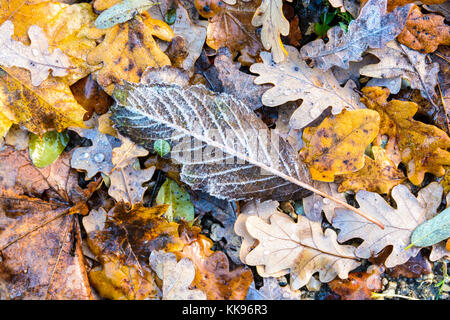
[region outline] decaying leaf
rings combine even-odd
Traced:
[[[51,69],[53,77],[61,77],[67,75],[70,62],[67,56],[63,54],[59,48],[50,53],[48,41],[45,34],[40,27],[34,25],[29,28],[28,33],[31,42],[30,46],[26,46],[22,43],[14,40],[10,37],[14,34],[14,26],[12,22],[8,20],[3,23],[0,27],[0,46],[1,50],[0,59],[0,64],[4,67],[11,67],[15,66],[29,70],[31,75],[31,84],[38,87],[49,75]]]
[[[308,181],[306,169],[297,159],[289,144],[281,139],[277,139],[278,146],[273,145],[273,138],[266,143],[256,136],[266,135],[270,136],[267,126],[245,105],[231,95],[214,93],[201,86],[195,86],[184,88],[174,84],[162,84],[154,83],[149,85],[126,84],[115,92],[115,97],[122,106],[112,108],[113,114],[112,118],[120,132],[138,144],[151,149],[154,140],[160,139],[169,140],[175,145],[172,149],[172,158],[182,164],[181,180],[195,189],[201,189],[219,198],[235,199],[264,198],[292,197],[298,192],[303,193],[299,185],[300,181]],[[258,156],[256,147],[264,151]],[[198,154],[194,153],[195,149],[205,151]],[[260,176],[261,168],[268,172]],[[291,183],[295,179],[298,185]],[[172,102],[167,105],[166,100]],[[195,147],[190,146],[193,141]]]
[[[435,87],[437,83],[437,75],[439,68],[437,63],[428,64],[426,60],[426,55],[393,41],[389,43],[382,49],[369,49],[368,52],[378,57],[381,61],[378,63],[365,66],[360,69],[360,74],[371,77],[384,79],[385,77],[390,79],[400,77],[408,81],[413,89],[419,89],[424,97],[433,103],[435,96]]]
[[[118,136],[122,143],[119,147],[114,148],[112,151],[112,156],[111,161],[113,165],[117,168],[123,168],[133,163],[138,157],[142,157],[147,156],[149,152],[145,149],[135,144],[127,138],[122,136]]]
[[[356,215],[345,209],[336,209],[336,216],[333,220],[333,226],[341,230],[338,236],[338,241],[341,242],[354,238],[359,238],[364,240],[360,246],[355,251],[356,256],[366,259],[373,255],[377,255],[387,246],[392,246],[393,250],[387,258],[385,262],[386,267],[390,268],[406,262],[410,258],[416,256],[420,249],[415,247],[405,250],[409,244],[411,235],[415,228],[425,220],[426,209],[421,204],[415,196],[403,185],[398,185],[392,189],[391,194],[397,205],[397,210],[390,206],[380,195],[362,190],[356,194],[356,199],[362,209],[381,220],[386,228],[382,229],[371,223],[368,223]]]
[[[361,99],[369,108],[378,111],[381,118],[379,134],[373,144],[381,145],[383,140],[383,134],[388,137],[386,148],[388,157],[396,164],[405,163],[409,180],[416,185],[421,184],[424,178],[425,173],[429,172],[437,176],[441,176],[445,174],[444,165],[450,165],[450,154],[447,150],[450,146],[450,139],[445,132],[432,125],[429,125],[413,119],[418,107],[417,103],[397,100],[387,101],[389,94],[389,90],[376,87],[366,87],[362,90],[365,96]]]
[[[207,30],[207,37],[206,41],[207,45],[216,50],[222,47],[228,47],[234,56],[239,52],[243,55],[238,59],[243,64],[248,65],[255,61],[257,54],[262,50],[262,45],[256,33],[256,28],[252,25],[251,21],[257,7],[259,0],[255,0],[246,3],[240,0],[234,5],[225,4],[223,8],[218,8],[218,12],[209,18],[209,24]],[[221,1],[212,1],[216,3]],[[206,17],[211,16],[206,14]]]
[[[247,294],[248,289],[253,280],[252,272],[246,267],[239,267],[232,271],[229,270],[229,264],[227,256],[222,251],[211,251],[212,241],[204,236],[200,235],[198,239],[190,244],[185,246],[182,251],[176,253],[176,255],[185,258],[189,258],[194,264],[196,272],[193,284],[199,289],[205,293],[208,300],[243,300]]]
[[[196,271],[193,263],[189,258],[184,258],[177,262],[176,256],[172,253],[166,253],[163,251],[153,251],[150,256],[150,264],[152,268],[163,282],[162,295],[164,300],[206,300],[206,295],[200,290],[196,289],[190,290],[189,287],[194,279]]]
[[[380,121],[379,115],[371,110],[357,110],[349,111],[345,110],[336,116],[331,116],[324,119],[320,125],[316,127],[306,127],[303,133],[304,147],[300,152],[300,156],[309,167],[312,178],[320,181],[333,182],[336,175],[351,173],[363,168],[365,162],[364,153],[365,149],[377,135]]]
[[[328,228],[323,232],[320,223],[310,221],[305,217],[299,215],[297,224],[288,215],[276,214],[270,217],[270,225],[257,216],[248,217],[245,223],[246,228],[249,234],[260,242],[246,257],[246,263],[250,265],[265,265],[265,271],[269,274],[290,268],[291,286],[294,290],[302,287],[307,284],[313,274],[318,271],[320,282],[329,282],[337,276],[343,279],[347,278],[349,271],[357,267],[360,263],[354,253],[354,247],[339,245],[336,240],[336,232]]]
[[[163,40],[170,41],[173,37],[173,31],[165,22],[151,18],[147,13],[142,13],[140,16],[123,24],[116,25],[111,28],[103,30],[92,28],[89,35],[93,39],[101,39],[104,35],[104,39],[96,48],[89,52],[86,60],[89,64],[96,65],[103,62],[103,66],[97,73],[97,81],[104,87],[106,92],[111,93],[114,85],[123,81],[138,82],[147,67],[160,67],[166,65],[170,65],[170,59],[159,49],[153,35]]]
[[[385,150],[380,147],[374,146],[371,148],[375,159],[365,156],[365,163],[362,169],[352,173],[341,176],[343,180],[340,184],[338,191],[343,192],[350,190],[355,192],[362,190],[384,194],[389,193],[392,188],[405,180],[405,176],[401,170],[397,169],[395,164],[387,157]]]
[[[287,36],[290,30],[289,21],[284,17],[282,9],[282,0],[262,0],[261,5],[256,10],[252,22],[252,26],[258,27],[262,26],[261,33],[261,40],[263,45],[266,50],[271,50],[274,62],[278,63],[282,62],[287,54],[286,50],[285,50],[281,41],[280,35]]]
[[[350,61],[360,61],[362,53],[368,48],[383,48],[390,41],[394,39],[402,31],[412,5],[407,5],[396,9],[390,13],[386,13],[386,8],[387,0],[369,0],[360,11],[359,16],[348,25],[348,31],[344,32],[340,26],[336,26],[328,30],[327,34],[329,41],[325,44],[322,39],[318,39],[303,46],[300,52],[303,58],[312,59],[317,67],[323,70],[327,70],[333,66],[337,66],[342,68],[347,69]]]
[[[290,288],[290,286],[280,286],[276,278],[269,277],[267,278],[263,278],[264,284],[260,289],[256,289],[254,283],[250,286],[247,296],[246,295],[246,300],[301,300],[301,294],[299,291],[295,291]]]
[[[0,264],[0,299],[91,299],[92,297],[81,250],[81,240],[78,222],[71,213],[84,213],[86,198],[77,184],[76,173],[72,171],[69,164],[70,154],[66,153],[52,164],[43,169],[35,168],[25,151],[16,151],[11,147],[7,147],[0,152],[0,174],[3,178],[0,184],[0,249],[2,257]],[[38,199],[44,192],[48,195],[49,201]]]
[[[329,283],[330,289],[339,295],[340,295],[342,300],[367,300],[371,298],[371,292],[379,292],[382,288],[381,274],[384,272],[384,268],[376,265],[371,265],[366,272],[351,272],[348,277],[348,279],[335,279]]]
[[[332,221],[335,215],[335,208],[342,207],[342,206],[334,202],[320,196],[321,195],[313,194],[309,196],[302,199],[305,215],[309,220],[321,222],[322,218],[321,212],[323,211],[328,222]],[[330,183],[318,181],[314,181],[314,186],[325,193],[330,195],[345,202],[346,200],[344,193],[338,192],[338,185],[335,183]]]
[[[363,108],[358,95],[353,89],[357,86],[351,80],[346,83],[345,87],[341,87],[331,71],[324,72],[316,68],[309,68],[301,58],[297,50],[290,46],[285,46],[289,56],[285,62],[275,65],[269,53],[261,52],[262,63],[253,64],[249,70],[260,75],[255,80],[255,84],[273,83],[275,86],[264,93],[262,97],[262,103],[267,106],[275,106],[283,104],[289,101],[295,101],[299,99],[303,99],[302,105],[298,109],[292,116],[291,121],[291,127],[295,129],[300,129],[307,125],[321,115],[324,110],[331,106],[333,114],[339,114],[344,108],[353,109]]]
[[[444,17],[434,14],[422,14],[419,7],[414,6],[411,11],[409,16],[406,22],[405,29],[398,35],[397,40],[410,48],[425,53],[433,52],[437,49],[438,45],[450,45],[450,26],[446,25],[444,21]]]

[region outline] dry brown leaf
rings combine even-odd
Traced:
[[[434,52],[439,45],[450,45],[450,26],[446,25],[442,16],[434,14],[422,14],[420,9],[418,6],[414,6],[406,22],[405,29],[398,35],[397,40],[410,48],[425,53]]]
[[[64,153],[52,164],[43,169],[36,168],[32,164],[27,151],[16,151],[11,147],[7,147],[0,152],[0,175],[5,178],[0,182],[0,250],[2,257],[0,268],[0,299],[92,299],[81,249],[81,240],[78,222],[71,213],[87,213],[86,198],[82,190],[78,186],[76,173],[69,166],[70,153]],[[45,194],[49,201],[38,199]]]
[[[370,110],[357,110],[349,111],[345,110],[336,116],[331,116],[324,119],[320,125],[316,127],[306,127],[303,133],[303,138],[305,145],[300,152],[300,156],[308,166],[313,179],[328,182],[333,182],[336,175],[347,174],[362,169],[365,162],[364,151],[367,147],[377,135],[379,127],[380,119],[379,114]]]
[[[295,129],[300,129],[307,125],[321,115],[324,110],[331,106],[333,114],[339,114],[344,108],[353,109],[364,108],[360,101],[359,96],[353,89],[357,87],[353,81],[348,81],[344,87],[341,87],[331,71],[324,72],[316,68],[309,68],[301,58],[298,50],[290,46],[285,46],[289,56],[286,61],[276,65],[269,54],[262,51],[261,56],[263,63],[258,63],[254,64],[250,67],[250,71],[259,75],[255,80],[255,84],[273,83],[275,86],[266,91],[262,97],[263,104],[267,106],[277,106],[285,103],[289,101],[295,101],[299,99],[303,99],[302,104],[292,116],[291,121],[291,127]]]
[[[355,238],[359,238],[364,240],[355,252],[356,256],[366,259],[372,256],[377,256],[386,246],[392,246],[393,250],[387,258],[385,262],[386,267],[390,268],[406,262],[412,257],[416,256],[421,248],[414,247],[404,250],[410,243],[410,238],[412,233],[416,227],[425,221],[426,210],[415,196],[403,185],[398,185],[392,189],[391,194],[396,203],[397,209],[392,207],[378,194],[361,190],[356,195],[356,199],[363,211],[378,219],[383,223],[385,228],[382,229],[372,223],[368,223],[350,211],[345,209],[335,209],[336,216],[333,220],[333,226],[341,230],[337,241],[342,242]]]
[[[307,284],[313,274],[318,271],[320,282],[329,282],[337,276],[344,279],[348,277],[348,272],[361,264],[354,254],[354,247],[339,245],[336,240],[336,234],[332,229],[327,229],[323,232],[320,223],[310,221],[305,216],[299,216],[297,224],[289,216],[280,214],[270,216],[270,224],[264,222],[261,218],[254,216],[249,217],[245,223],[248,233],[260,242],[246,257],[246,263],[250,265],[265,265],[265,271],[270,274],[290,268],[291,286],[294,290],[302,287]]]
[[[393,187],[401,183],[406,179],[402,171],[398,169],[394,163],[387,157],[385,150],[380,147],[374,146],[371,148],[375,159],[365,156],[365,162],[364,167],[360,170],[340,177],[344,180],[340,184],[338,192],[352,191],[356,192],[360,190],[364,190],[384,194],[389,193]]]
[[[284,17],[282,8],[283,2],[282,0],[262,0],[261,4],[255,11],[252,21],[252,25],[256,27],[262,26],[261,33],[261,40],[263,45],[266,50],[271,50],[274,62],[279,63],[285,60],[287,53],[281,41],[280,35],[286,36],[289,34],[290,28],[289,21]]]
[[[450,146],[450,139],[445,132],[432,125],[429,125],[413,119],[417,111],[418,107],[417,103],[397,100],[387,101],[389,94],[389,90],[376,87],[366,87],[362,90],[365,96],[361,99],[369,108],[378,111],[381,117],[380,128],[378,136],[374,142],[375,145],[382,145],[384,135],[388,137],[386,148],[388,157],[397,165],[401,162],[406,165],[409,180],[416,185],[420,185],[424,178],[425,173],[429,172],[437,176],[443,176],[445,173],[444,165],[450,165],[450,154],[447,150]]]
[[[335,215],[335,208],[343,208],[342,206],[334,202],[320,196],[316,194],[314,194],[307,197],[303,198],[303,206],[306,217],[311,220],[321,222],[322,218],[321,212],[323,211],[328,222],[332,223],[331,222]],[[346,199],[344,193],[338,193],[338,185],[335,183],[329,183],[318,181],[314,181],[313,185],[318,189],[327,194],[329,194],[336,198],[342,200],[340,201],[346,202]]]
[[[360,69],[360,74],[370,77],[383,79],[400,77],[408,81],[413,89],[418,89],[426,99],[433,103],[436,97],[435,89],[437,82],[436,76],[439,71],[439,65],[436,63],[427,64],[426,55],[411,49],[395,41],[388,43],[383,49],[369,49],[367,52],[374,55],[380,59],[379,63],[365,66]]]
[[[103,62],[103,67],[97,73],[97,80],[104,88],[106,92],[111,93],[115,84],[125,81],[138,83],[143,73],[147,67],[160,67],[171,64],[169,59],[158,46],[154,38],[154,36],[166,41],[171,41],[174,35],[172,30],[165,22],[151,18],[147,12],[140,15],[125,23],[116,25],[110,28],[102,30],[95,28],[90,29],[89,37],[93,39],[104,39],[96,48],[89,52],[86,61],[93,66]]]
[[[195,278],[193,284],[205,293],[208,300],[242,300],[246,297],[248,289],[254,279],[250,269],[241,267],[237,268],[232,271],[229,270],[229,262],[227,257],[222,251],[211,251],[212,241],[201,234],[198,239],[190,244],[185,246],[182,251],[176,253],[177,256],[190,259],[194,264],[196,272]]]

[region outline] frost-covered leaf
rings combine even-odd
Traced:
[[[359,259],[354,254],[355,248],[347,245],[339,245],[336,240],[337,234],[331,229],[326,229],[324,233],[320,223],[311,221],[303,216],[298,216],[298,221],[294,222],[289,216],[282,214],[275,214],[270,217],[270,225],[257,216],[248,217],[245,223],[248,233],[260,242],[245,258],[247,265],[264,265],[266,273],[271,274],[286,269],[290,269],[291,283],[292,289],[298,289],[307,284],[314,273],[319,272],[319,278],[321,282],[329,282],[337,276],[344,279],[348,277],[348,272],[360,265]]]
[[[176,256],[172,253],[167,253],[163,251],[153,251],[150,256],[150,265],[157,275],[163,282],[162,292],[163,296],[163,300],[206,300],[206,295],[202,291],[197,289],[191,290],[189,288],[195,277],[195,268],[193,263],[189,258],[184,258],[177,262]]]
[[[38,87],[49,75],[49,71],[52,70],[52,75],[56,77],[61,77],[67,75],[70,64],[70,60],[59,48],[50,53],[48,41],[45,34],[39,26],[31,26],[27,32],[31,41],[30,46],[26,46],[22,43],[14,40],[10,37],[14,34],[14,26],[12,22],[8,20],[3,23],[0,27],[0,65],[7,67],[11,67],[15,66],[28,69],[31,74],[31,84]]]
[[[369,212],[371,216],[378,218],[386,227],[382,229],[377,226],[362,219],[346,209],[335,209],[336,215],[332,222],[334,227],[341,229],[338,237],[339,243],[355,238],[359,238],[364,240],[360,246],[355,251],[356,256],[366,259],[373,255],[378,255],[385,247],[390,245],[394,248],[387,258],[385,262],[386,267],[390,268],[406,262],[410,258],[416,256],[420,249],[414,247],[407,250],[403,250],[409,245],[412,233],[416,227],[425,221],[426,210],[412,193],[403,185],[398,185],[392,189],[392,197],[395,201],[397,205],[397,210],[390,206],[380,195],[362,190],[356,194],[356,199],[363,211]]]
[[[411,244],[418,247],[424,247],[433,245],[450,238],[450,208],[447,208],[436,216],[418,226],[414,231],[411,237]]]
[[[254,282],[250,287],[248,293],[245,300],[301,300],[301,295],[300,291],[294,291],[288,286],[281,287],[278,283],[277,279],[272,277],[263,278],[264,285],[260,288],[256,290]]]
[[[117,24],[125,22],[134,18],[134,16],[147,10],[154,5],[158,4],[151,0],[123,0],[102,12],[97,18],[95,22],[95,27],[99,29],[105,29],[110,28]]]
[[[290,30],[289,21],[284,17],[282,9],[283,4],[283,0],[262,0],[261,4],[256,10],[252,20],[252,25],[256,27],[262,26],[261,33],[261,40],[263,45],[266,50],[271,50],[273,60],[277,63],[284,61],[287,53],[281,41],[280,35],[287,36]]]
[[[378,49],[370,49],[367,51],[380,59],[380,63],[363,66],[360,70],[360,74],[370,77],[384,79],[402,78],[408,81],[413,89],[417,89],[421,91],[423,96],[430,101],[433,101],[435,95],[435,87],[437,83],[437,74],[439,71],[439,67],[438,63],[428,63],[426,59],[426,55],[411,49],[395,41],[388,43],[384,48]]]
[[[171,156],[184,166],[180,174],[181,180],[195,189],[201,189],[219,198],[236,199],[296,197],[296,193],[304,192],[301,187],[310,180],[304,165],[300,162],[289,144],[276,135],[269,139],[270,133],[266,125],[245,105],[231,95],[214,93],[201,86],[195,86],[184,88],[174,84],[153,84],[147,85],[126,84],[115,91],[115,97],[123,106],[112,107],[114,123],[121,133],[148,149],[152,148],[153,141],[159,139],[170,140],[173,145]],[[273,144],[276,138],[278,146]]]
[[[392,13],[386,13],[387,0],[369,0],[362,8],[358,17],[348,25],[348,30],[346,33],[340,26],[336,26],[327,31],[327,35],[329,40],[326,44],[321,38],[303,46],[300,51],[303,58],[307,59],[312,59],[317,67],[323,70],[327,70],[333,66],[337,66],[345,69],[348,68],[350,61],[360,61],[362,53],[368,48],[383,48],[390,41],[394,39],[402,31],[412,5],[407,5],[397,8]]]
[[[111,160],[113,165],[117,168],[123,168],[131,164],[135,161],[137,157],[142,157],[147,156],[149,152],[145,149],[137,145],[127,138],[122,136],[118,136],[122,143],[119,147],[112,149],[112,158]]]
[[[285,46],[289,54],[286,61],[275,65],[269,53],[261,52],[262,63],[253,64],[249,70],[260,75],[255,80],[255,84],[273,83],[275,86],[266,91],[262,97],[262,103],[267,106],[275,106],[283,104],[289,101],[295,101],[299,99],[304,99],[301,105],[293,114],[291,120],[291,125],[293,128],[300,129],[307,125],[321,115],[324,110],[331,106],[333,114],[338,114],[344,109],[355,109],[364,108],[360,101],[358,94],[353,89],[357,87],[354,82],[350,80],[342,88],[331,71],[324,72],[316,68],[309,68],[301,58],[298,52],[294,47]]]
[[[321,195],[313,194],[309,196],[302,199],[303,203],[303,207],[306,217],[311,220],[321,222],[322,220],[321,212],[323,211],[328,222],[332,223],[331,222],[335,215],[335,208],[343,208],[342,206],[334,202],[320,196]],[[345,202],[346,200],[344,193],[338,192],[338,185],[335,183],[329,183],[318,181],[314,181],[314,186],[325,193],[330,195]]]

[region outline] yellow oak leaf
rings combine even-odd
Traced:
[[[338,189],[338,192],[352,191],[356,192],[362,190],[384,194],[389,193],[393,187],[403,182],[406,178],[401,170],[397,169],[395,164],[388,158],[384,149],[377,146],[372,146],[372,152],[375,158],[373,159],[365,155],[365,165],[361,170],[342,176],[343,180]]]
[[[445,174],[444,165],[450,165],[450,154],[447,150],[450,146],[450,138],[444,131],[432,125],[429,125],[413,119],[418,109],[418,105],[413,102],[395,100],[387,101],[390,92],[387,88],[373,87],[365,87],[362,91],[364,95],[362,99],[363,103],[369,108],[378,111],[381,117],[380,128],[378,135],[374,142],[375,145],[381,145],[386,137],[389,138],[386,145],[387,155],[392,161],[397,164],[401,162],[406,165],[407,173],[409,179],[413,184],[418,185],[422,183],[426,171],[439,177]]]
[[[320,125],[316,127],[306,127],[303,133],[304,147],[300,152],[300,156],[308,166],[312,177],[315,180],[330,182],[334,181],[334,175],[350,173],[361,169],[364,165],[364,150],[372,141],[376,136],[378,132],[380,119],[379,114],[371,110],[363,109],[350,111],[344,110],[340,114],[330,116],[324,119]]]
[[[155,36],[166,41],[171,41],[174,36],[173,31],[165,22],[151,18],[149,14],[145,12],[126,23],[119,24],[107,29],[102,29],[92,28],[90,31],[90,37],[94,39],[101,39],[104,35],[104,40],[94,49],[87,55],[87,63],[95,65],[103,62],[103,67],[97,73],[97,81],[104,88],[106,92],[111,94],[115,84],[120,83],[124,80],[130,82],[138,83],[144,71],[148,67],[160,67],[171,64],[170,60],[158,46],[153,36]]]
[[[31,43],[27,32],[32,25],[38,26],[44,33],[48,42],[50,53],[58,48],[69,58],[71,66],[66,76],[60,77],[50,76],[38,86],[32,86],[30,72],[26,69],[15,67],[3,68],[0,72],[0,134],[5,134],[12,123],[24,124],[27,129],[37,134],[42,134],[46,131],[55,129],[60,131],[70,126],[84,127],[83,118],[85,111],[81,105],[77,103],[70,89],[70,85],[96,70],[98,66],[89,65],[85,62],[87,53],[96,45],[94,40],[88,39],[86,35],[90,25],[94,22],[95,17],[90,4],[85,3],[70,5],[62,3],[38,1],[1,1],[0,25],[7,20],[12,22],[14,26],[14,34],[13,39],[27,46]]]

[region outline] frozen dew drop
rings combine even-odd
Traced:
[[[269,255],[270,251],[268,250],[266,250],[262,253],[264,253],[264,255]]]
[[[104,154],[102,153],[98,153],[94,155],[94,161],[98,163],[102,162],[105,158]]]
[[[38,56],[39,52],[38,49],[34,48],[32,48],[32,53],[34,56]]]
[[[324,197],[323,202],[325,205],[331,204],[330,203],[331,201],[329,199],[325,198]]]
[[[81,154],[80,157],[81,160],[84,160],[89,158],[89,153],[85,152]]]

